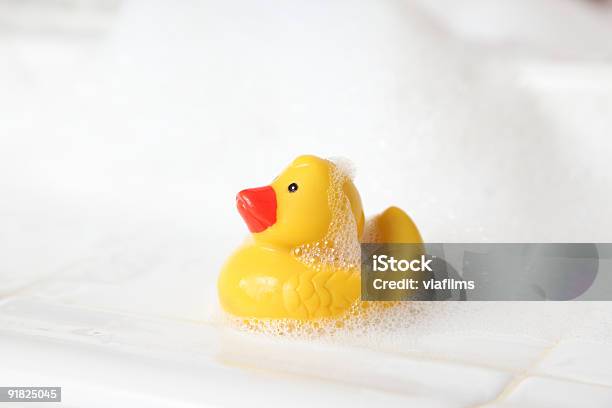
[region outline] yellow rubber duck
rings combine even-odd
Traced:
[[[236,200],[238,209],[252,234],[250,238],[229,257],[218,278],[218,291],[221,305],[226,312],[241,317],[264,319],[289,319],[309,320],[340,315],[360,298],[360,242],[393,242],[422,243],[420,233],[410,217],[397,207],[391,207],[366,223],[359,194],[346,170],[334,162],[310,155],[297,157],[269,186],[244,190],[238,193]]]

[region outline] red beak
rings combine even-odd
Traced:
[[[269,186],[249,189],[240,191],[237,195],[236,200],[238,211],[245,221],[250,231],[254,233],[261,232],[273,225],[276,221],[276,214],[277,204],[275,191]]]

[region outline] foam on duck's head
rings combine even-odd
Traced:
[[[332,247],[336,257],[344,258],[341,253],[351,240],[350,246],[359,245],[359,240],[363,232],[364,218],[361,200],[348,171],[347,166],[311,155],[305,155],[297,158],[268,186],[256,189],[245,190],[239,193],[237,200],[239,210],[257,242],[283,246],[294,249],[299,258],[305,260],[310,247]],[[351,262],[355,261],[354,256],[350,256]]]

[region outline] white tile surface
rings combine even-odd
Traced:
[[[522,337],[518,335],[514,337],[508,336],[491,336],[487,337],[482,334],[466,334],[448,333],[430,335],[424,334],[414,346],[415,353],[442,360],[462,362],[514,372],[520,372],[534,363],[541,354],[550,346],[550,342],[533,338]]]
[[[432,407],[449,406],[436,402],[432,397],[382,392],[373,388],[365,389],[348,384],[257,369],[246,369],[197,358],[190,361],[173,360],[161,355],[155,358],[78,343],[4,334],[0,339],[0,355],[3,361],[3,369],[0,373],[0,381],[4,384],[60,384],[64,391],[62,397],[66,404],[77,406],[224,406],[235,407],[244,406],[245,400],[257,407],[267,404],[275,406],[287,405],[303,407],[309,407],[313,405],[328,406],[342,402],[364,407],[377,401],[389,406],[405,406],[411,404],[431,403]]]
[[[578,381],[604,385],[612,387],[612,345],[583,341],[563,341],[549,352],[534,371],[538,374],[543,374],[555,376]]]
[[[244,338],[239,342],[222,343],[228,347],[224,354],[228,362],[234,361],[259,367],[292,372],[354,384],[367,388],[372,387],[390,392],[424,396],[433,395],[450,403],[472,405],[491,399],[500,392],[511,377],[508,373],[466,364],[459,364],[448,361],[433,360],[370,351],[358,348],[316,347],[303,345],[271,343],[269,339],[253,345],[253,340]],[[482,385],[478,387],[465,387],[465,383]]]
[[[507,398],[499,402],[495,407],[518,408],[573,408],[577,407],[600,408],[609,408],[612,404],[612,388],[539,377],[528,377],[519,383],[513,390]]]
[[[6,370],[30,370],[19,365],[19,355],[33,353],[36,358],[49,353],[48,376],[56,376],[58,383],[74,386],[69,376],[60,368],[52,366],[70,350],[79,351],[78,359],[88,360],[94,366],[99,364],[97,356],[107,356],[108,360],[136,359],[143,364],[162,365],[187,365],[208,379],[228,370],[239,370],[245,374],[259,372],[279,378],[289,378],[289,384],[296,382],[298,388],[311,383],[325,383],[332,390],[350,400],[359,399],[356,403],[382,398],[390,404],[411,402],[423,406],[460,406],[477,404],[494,398],[511,378],[509,373],[464,364],[410,357],[335,344],[269,338],[205,324],[146,318],[34,301],[21,300],[7,303],[0,307],[0,322],[4,336],[3,350],[18,351],[16,356],[3,355]],[[276,393],[279,398],[293,399],[289,392],[291,387],[269,382],[265,388],[279,388]],[[81,378],[87,388],[98,374],[93,372],[92,377],[85,375]],[[161,384],[168,379],[160,371],[151,380]],[[50,342],[48,352],[41,350],[46,342]],[[466,388],[465,383],[480,385]],[[200,401],[211,402],[205,395]],[[328,398],[323,390],[321,398]]]

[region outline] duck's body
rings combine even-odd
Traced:
[[[399,242],[422,243],[420,234],[411,219],[399,208],[391,207],[370,222],[364,235],[364,220],[360,197],[350,178],[338,178],[337,170],[331,162],[312,156],[301,156],[268,187],[242,191],[238,197],[238,207],[254,236],[231,256],[223,268],[218,283],[220,301],[226,311],[236,316],[269,319],[288,318],[306,320],[340,315],[359,299],[361,289],[358,244],[363,238],[370,242]]]
[[[221,298],[224,309],[232,314],[239,316],[261,318],[283,318],[306,319],[335,316],[343,312],[356,300],[360,293],[360,275],[357,269],[337,269],[328,268],[317,270],[309,267],[288,252],[259,245],[254,242],[246,244],[237,250],[228,261],[219,280],[220,292],[224,294]]]

